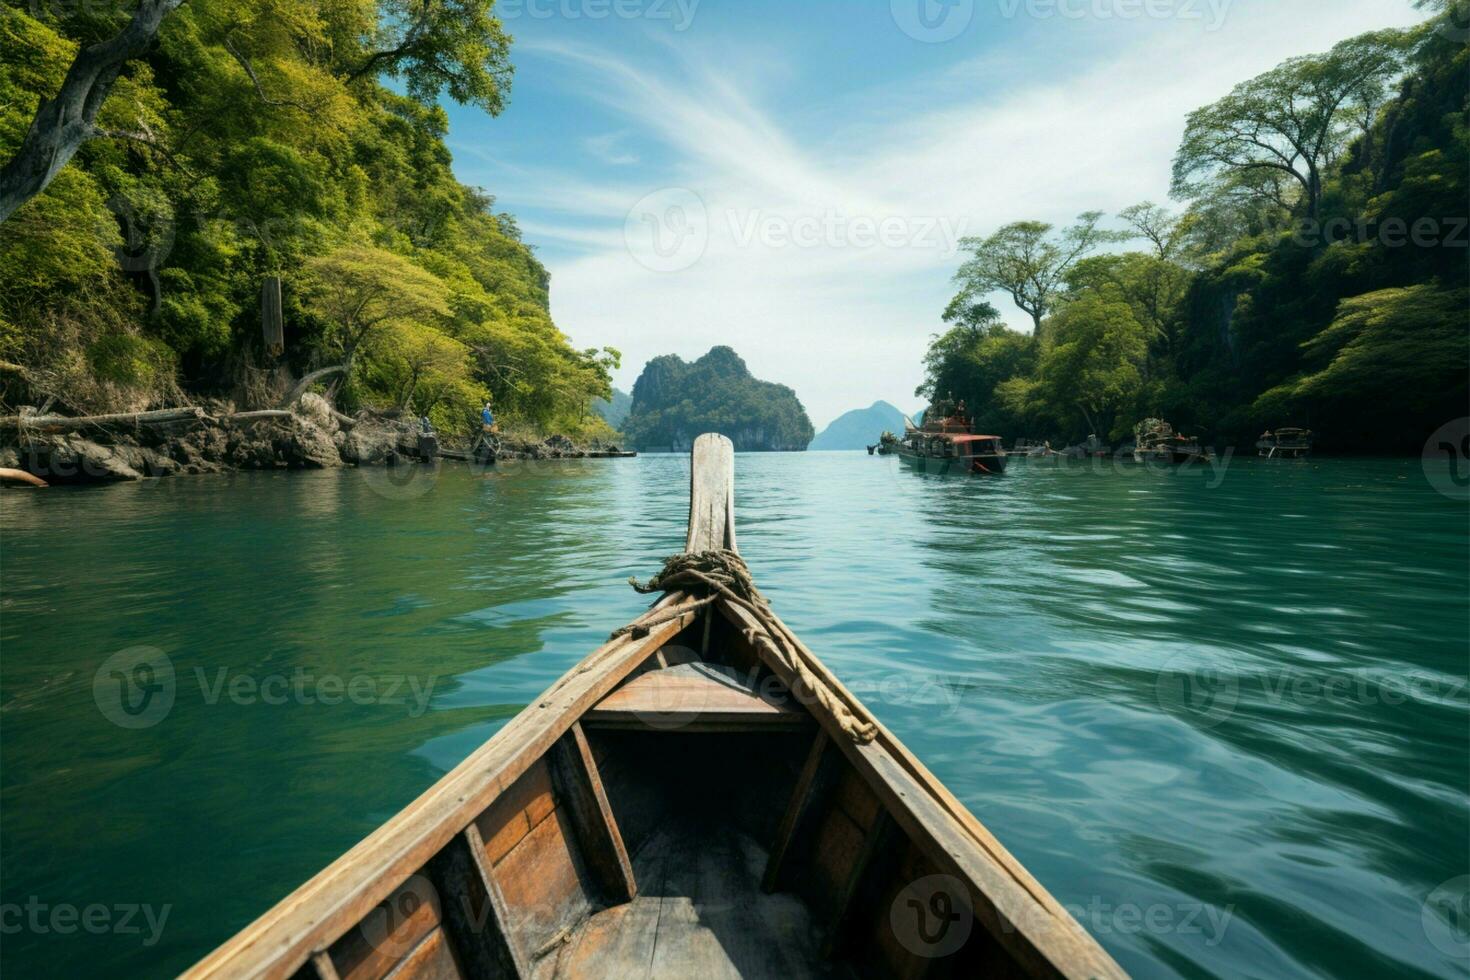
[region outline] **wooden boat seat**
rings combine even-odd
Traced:
[[[597,703],[583,718],[588,727],[692,731],[728,731],[745,729],[800,728],[813,723],[810,714],[800,707],[787,689],[771,680],[762,683],[729,667],[697,661],[656,669],[637,675]]]

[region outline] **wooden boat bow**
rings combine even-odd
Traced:
[[[648,628],[617,633],[414,802],[186,973],[185,977],[294,977],[336,980],[425,977],[589,977],[1012,976],[1114,978],[1125,974],[1071,916],[890,731],[875,722],[866,741],[808,688],[821,685],[868,721],[867,709],[772,612],[672,591],[636,620]],[[734,550],[734,452],[729,439],[705,434],[693,445],[687,555]]]

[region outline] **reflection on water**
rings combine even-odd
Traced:
[[[865,455],[740,456],[738,514],[742,548],[777,610],[1137,976],[1462,976],[1465,963],[1425,938],[1424,897],[1470,865],[1467,849],[1466,512],[1428,487],[1414,461],[1233,462],[1222,483],[1209,473],[1158,476],[1133,467],[1090,473],[1035,466],[999,480],[927,479]],[[625,583],[682,545],[689,467],[681,456],[468,470],[252,474],[1,497],[0,833],[5,903],[170,907],[161,937],[28,928],[0,940],[6,974],[73,972],[104,961],[120,976],[182,969],[403,806],[644,605]],[[173,667],[173,703],[155,725],[128,729],[107,720],[93,678],[108,657],[141,646]]]

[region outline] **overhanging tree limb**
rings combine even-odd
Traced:
[[[184,0],[140,0],[130,22],[112,38],[84,48],[76,56],[56,96],[41,103],[17,153],[0,171],[0,223],[8,219],[19,207],[44,190],[85,141],[99,134],[94,125],[97,115],[125,63],[145,52],[156,36],[164,18],[180,6]]]

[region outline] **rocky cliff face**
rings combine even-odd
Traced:
[[[384,419],[340,420],[323,398],[307,393],[290,413],[272,417],[234,420],[227,413],[160,425],[106,428],[76,432],[50,432],[43,427],[6,433],[0,439],[0,466],[25,470],[53,484],[105,482],[184,474],[214,473],[236,469],[314,468],[390,463],[417,455],[417,434],[412,424]]]
[[[632,408],[622,428],[634,449],[688,451],[696,437],[705,432],[717,432],[730,438],[738,451],[805,451],[815,432],[792,388],[754,378],[735,350],[721,346],[690,364],[671,354],[650,360],[634,387]]]

